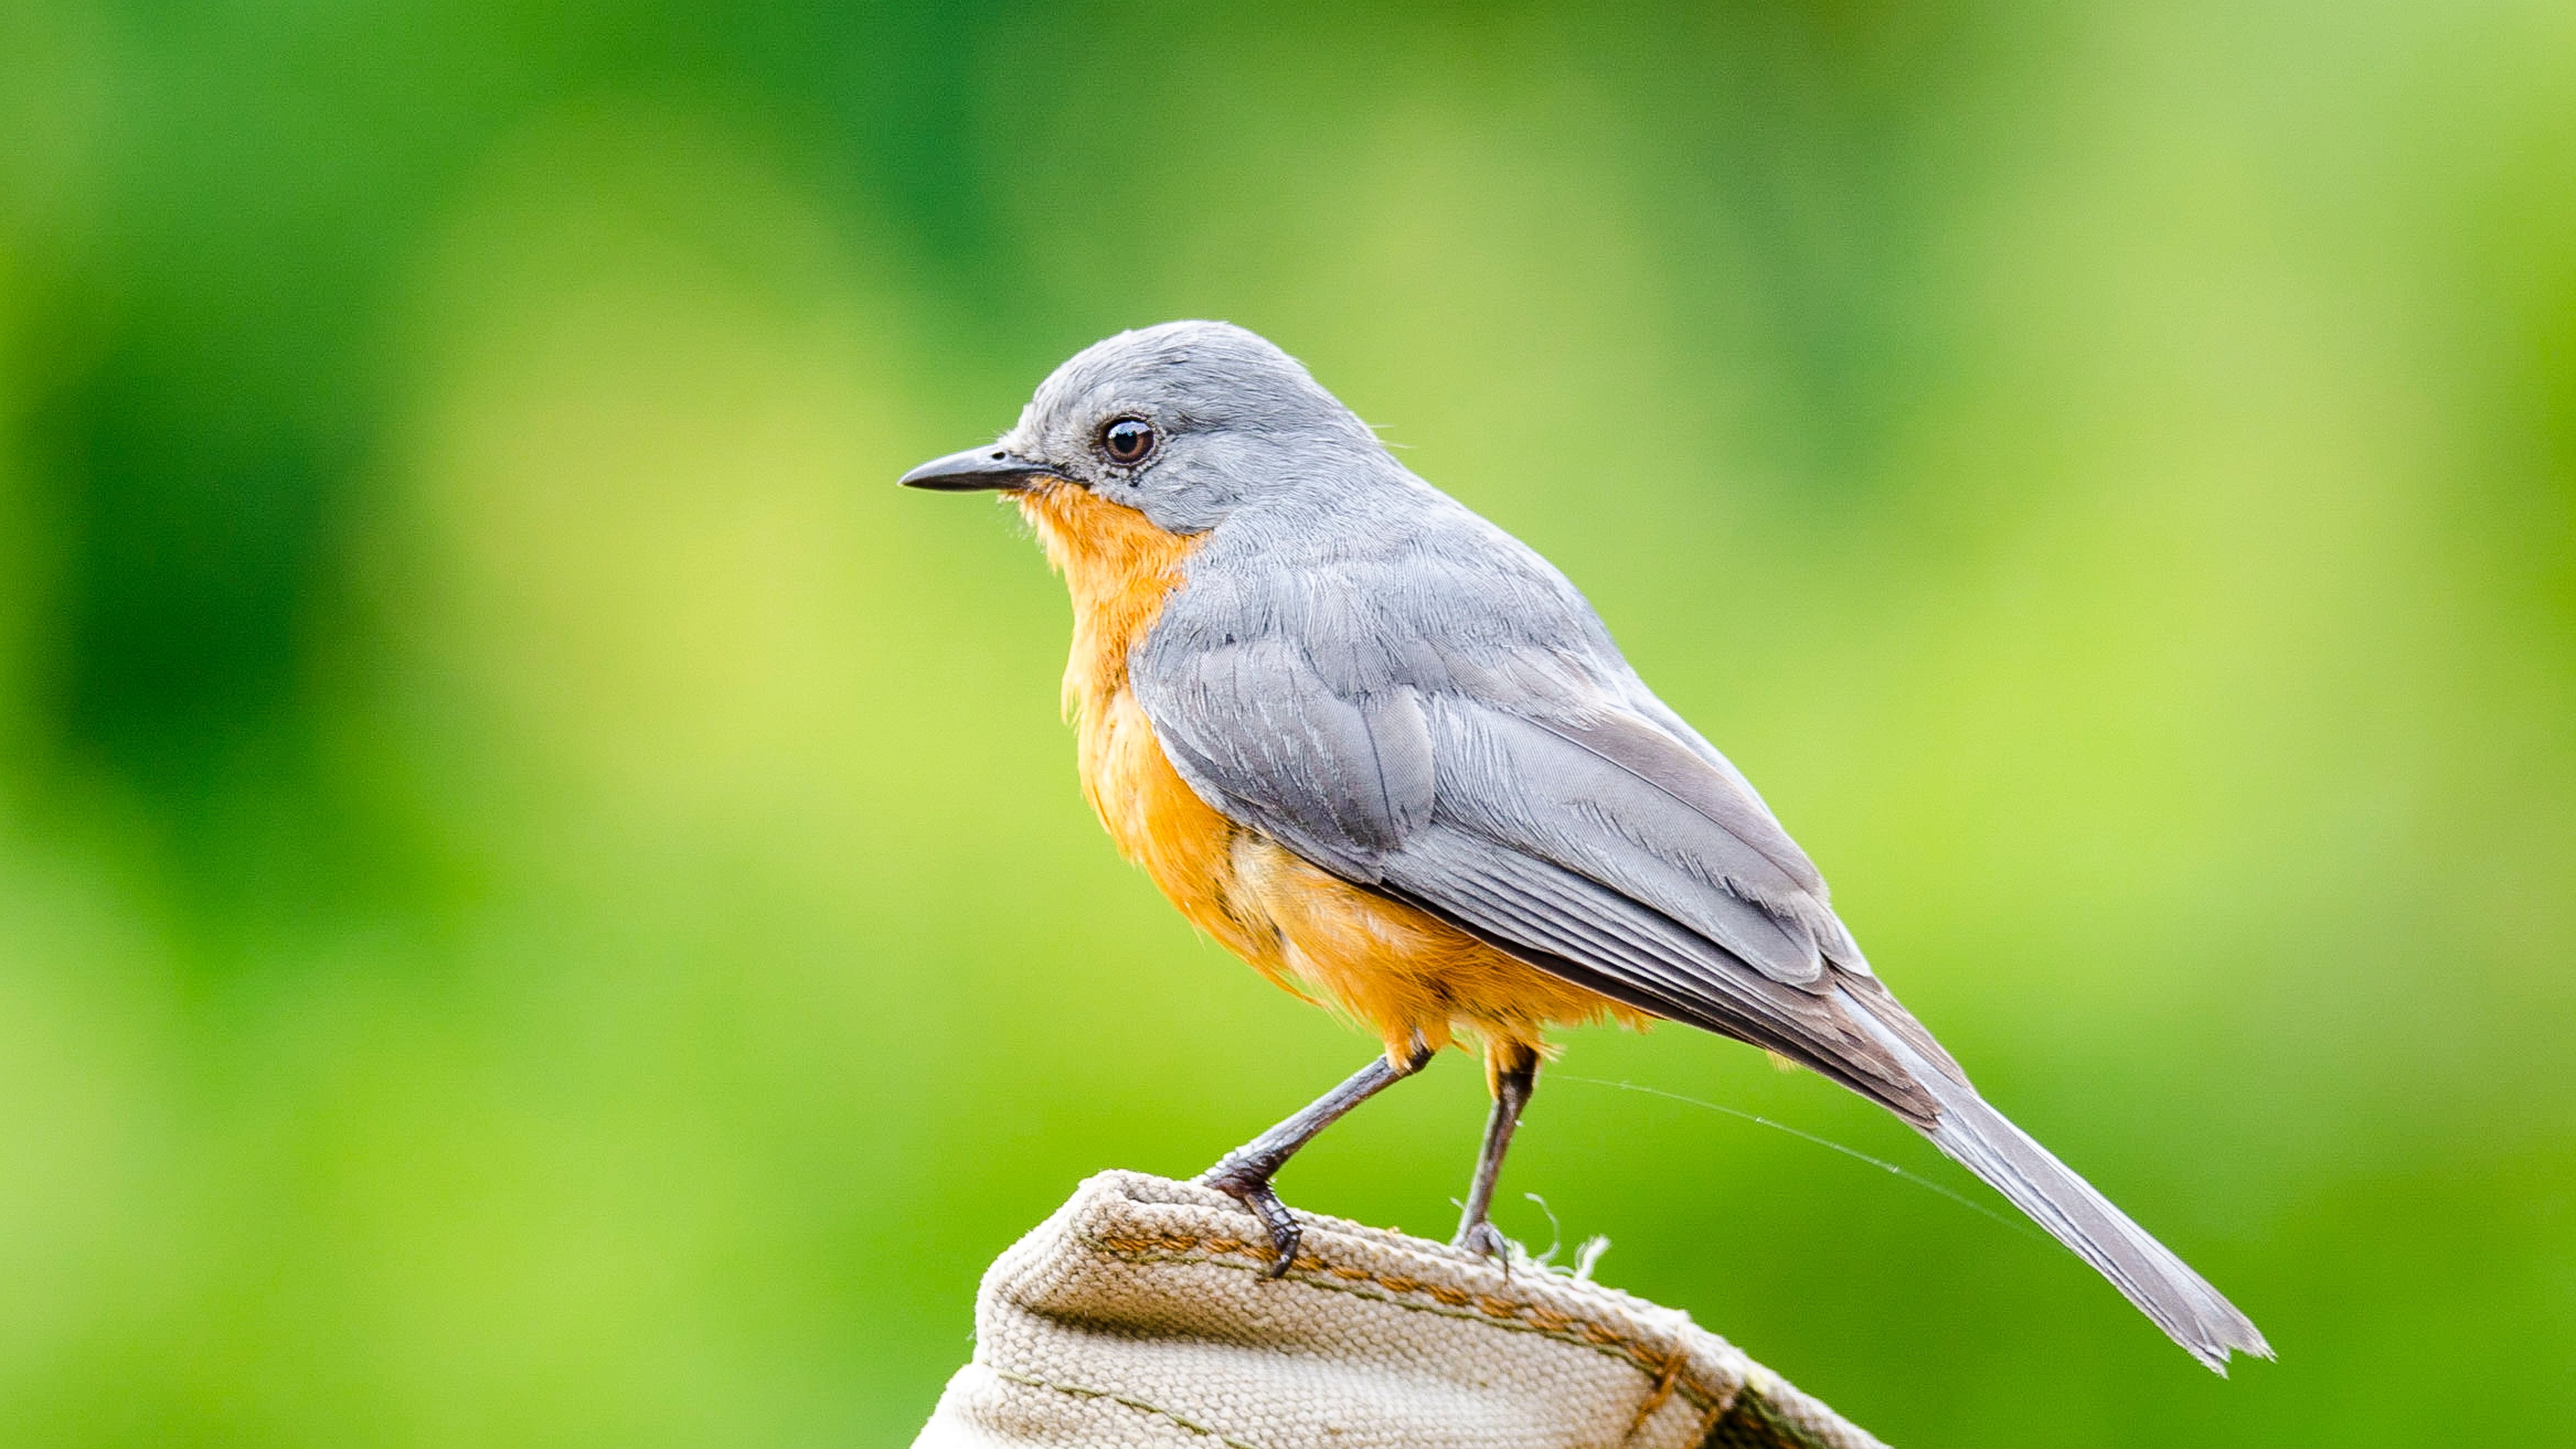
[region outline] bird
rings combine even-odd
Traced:
[[[1956,1061],[1887,989],[1831,906],[1826,882],[1744,774],[1641,681],[1582,592],[1538,553],[1406,468],[1373,430],[1276,344],[1228,322],[1179,321],[1123,332],[1085,348],[1049,374],[998,441],[924,462],[898,480],[915,489],[1001,492],[1024,518],[1072,596],[1073,634],[1063,687],[1084,794],[1115,844],[1192,924],[1275,983],[1361,1023],[1384,1043],[1379,1056],[1300,1111],[1223,1157],[1198,1180],[1241,1201],[1267,1232],[1272,1277],[1294,1264],[1303,1231],[1272,1182],[1289,1158],[1337,1119],[1452,1046],[1481,1051],[1492,1101],[1455,1244],[1489,1258],[1507,1251],[1489,1216],[1502,1165],[1558,1026],[1676,1021],[1761,1048],[1876,1102],[1995,1189],[2095,1269],[2196,1360],[2224,1375],[2231,1352],[2273,1356],[2260,1330],[2203,1278],[1980,1096]]]

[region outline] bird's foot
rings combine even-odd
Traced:
[[[1481,1218],[1462,1225],[1452,1245],[1482,1257],[1497,1261],[1508,1269],[1510,1258],[1509,1243],[1490,1221]]]
[[[1241,1200],[1259,1219],[1269,1236],[1274,1254],[1265,1276],[1274,1279],[1282,1277],[1295,1262],[1303,1231],[1272,1186],[1270,1173],[1253,1164],[1240,1163],[1230,1155],[1199,1177],[1198,1182]]]

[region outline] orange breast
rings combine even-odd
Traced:
[[[1021,506],[1073,595],[1074,639],[1064,683],[1065,705],[1077,724],[1082,788],[1121,852],[1141,867],[1191,922],[1285,988],[1320,997],[1381,1036],[1392,1060],[1402,1060],[1417,1035],[1437,1049],[1466,1032],[1494,1051],[1536,1049],[1543,1024],[1615,1018],[1642,1026],[1641,1015],[1547,974],[1415,909],[1343,882],[1255,831],[1236,826],[1198,797],[1174,769],[1128,686],[1127,652],[1185,580],[1184,567],[1202,539],[1164,533],[1139,513],[1069,484],[1044,484],[1018,495]]]

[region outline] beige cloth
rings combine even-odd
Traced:
[[[974,1359],[953,1378],[914,1449],[1103,1449],[1107,1446],[1172,1446],[1176,1449],[1746,1449],[1881,1449],[1885,1447],[1676,1311],[1524,1262],[1509,1271],[1444,1245],[1304,1213],[1305,1239],[1290,1273],[1275,1282],[1262,1276],[1273,1251],[1248,1211],[1217,1191],[1131,1172],[1108,1172],[1085,1181],[1065,1205],[991,1265],[978,1295]]]

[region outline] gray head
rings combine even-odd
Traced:
[[[1157,526],[1172,533],[1205,532],[1245,503],[1373,472],[1391,460],[1368,427],[1312,379],[1297,361],[1253,332],[1221,322],[1179,321],[1115,335],[1080,352],[1043,381],[1015,426],[994,444],[931,461],[903,475],[904,485],[953,491],[1022,488],[1039,479],[1062,479],[1141,511]]]

